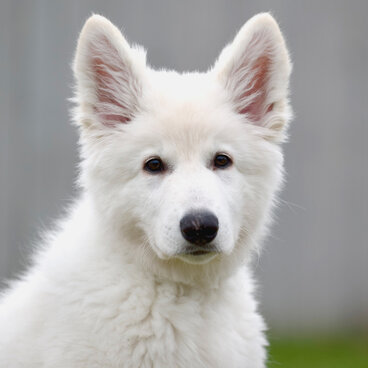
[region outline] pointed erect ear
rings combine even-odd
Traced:
[[[248,21],[239,32],[232,43],[223,50],[215,66],[214,70],[222,85],[227,91],[230,101],[233,105],[235,110],[249,122],[253,124],[270,128],[269,134],[276,136],[277,132],[281,131],[291,114],[288,104],[288,88],[291,64],[283,37],[275,20],[271,15],[264,13],[255,16]]]
[[[77,86],[76,91],[76,101],[78,105],[78,122],[85,126],[101,125],[111,127],[131,121],[139,110],[139,100],[142,90],[142,81],[145,69],[145,53],[138,49],[132,49],[124,38],[120,31],[107,19],[98,15],[93,15],[86,22],[81,32],[78,43],[74,64],[74,72]]]

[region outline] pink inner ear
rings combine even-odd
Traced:
[[[102,123],[106,126],[112,127],[120,123],[128,123],[132,118],[133,113],[130,104],[134,91],[129,90],[131,75],[129,68],[121,59],[117,51],[104,36],[97,44],[91,45],[91,51],[92,58],[91,65],[96,84],[97,103],[94,109]]]
[[[253,34],[251,38],[244,47],[241,54],[236,57],[236,61],[233,66],[228,76],[227,87],[232,92],[234,104],[237,110],[240,114],[245,115],[255,124],[261,124],[265,115],[273,109],[273,103],[267,103],[271,80],[271,71],[273,60],[273,48],[268,33],[260,31]]]
[[[115,89],[112,87],[114,82],[116,83],[111,73],[117,73],[124,75],[123,71],[118,69],[113,66],[109,66],[103,63],[103,60],[99,57],[95,57],[94,60],[94,65],[93,65],[97,87],[97,97],[99,102],[95,108],[97,113],[101,119],[104,125],[109,126],[114,126],[116,122],[121,123],[126,123],[131,120],[128,116],[121,114],[116,114],[108,113],[109,108],[114,107],[114,111],[116,107],[120,108],[122,112],[127,109],[121,104],[120,104],[117,98],[113,93]]]
[[[262,119],[263,115],[273,109],[273,103],[267,107],[265,106],[266,102],[267,92],[267,86],[269,79],[269,73],[270,59],[267,55],[263,55],[258,58],[253,64],[250,71],[252,75],[251,81],[249,86],[242,95],[239,96],[240,100],[246,100],[254,94],[254,98],[252,98],[250,103],[242,108],[238,113],[244,114],[248,114],[252,120],[256,122]]]

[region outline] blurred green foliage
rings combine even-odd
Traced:
[[[344,337],[342,338],[334,338],[330,339],[326,338],[312,339],[310,338],[306,339],[296,338],[295,339],[271,338],[270,340],[268,368],[368,368],[368,338],[352,338]]]

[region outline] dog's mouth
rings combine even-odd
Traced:
[[[219,255],[219,251],[214,247],[210,246],[208,247],[202,248],[194,247],[190,247],[186,248],[183,252],[177,255],[177,259],[178,258],[187,263],[194,264],[204,264],[209,262],[213,259]]]
[[[210,244],[200,245],[187,245],[180,253],[180,254],[187,255],[200,256],[205,254],[214,253],[218,253],[219,251],[215,245],[211,243]]]
[[[194,256],[198,256],[205,255],[211,253],[211,251],[209,250],[193,250],[193,251],[185,253],[185,254]]]

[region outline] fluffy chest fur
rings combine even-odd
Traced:
[[[65,362],[59,366],[79,367],[75,362],[79,361],[90,366],[119,367],[220,367],[228,366],[235,367],[262,367],[265,356],[263,349],[265,342],[262,332],[263,324],[260,316],[256,314],[254,302],[250,294],[245,292],[249,289],[248,279],[239,275],[216,290],[205,291],[167,282],[159,282],[151,280],[137,280],[131,284],[121,283],[106,288],[102,296],[100,291],[96,291],[96,296],[88,290],[88,299],[71,312],[70,326],[54,325],[53,329],[62,334],[65,328],[64,347],[57,346],[58,354],[57,361]],[[72,329],[74,342],[69,337]],[[239,283],[243,283],[244,287],[239,288]]]

